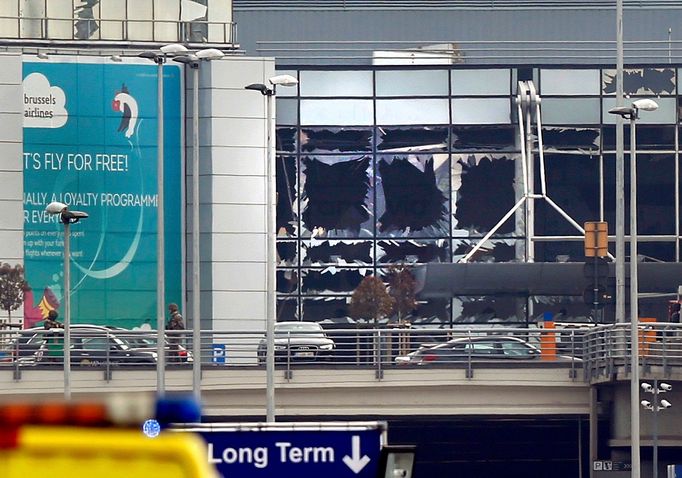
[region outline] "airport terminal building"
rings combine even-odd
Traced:
[[[74,227],[74,320],[138,325],[154,317],[158,191],[156,169],[158,114],[163,110],[165,186],[166,299],[190,306],[191,276],[192,71],[168,58],[164,66],[164,106],[159,109],[156,65],[136,54],[178,42],[195,50],[215,46],[226,53],[224,59],[201,63],[199,89],[201,316],[206,328],[249,327],[264,323],[266,290],[267,170],[266,100],[243,86],[263,82],[276,73],[295,75],[299,85],[276,90],[277,320],[347,321],[349,297],[365,275],[386,276],[392,266],[462,262],[581,262],[584,258],[581,226],[587,221],[607,221],[612,236],[615,223],[615,117],[607,113],[615,104],[615,13],[610,6],[579,1],[527,6],[509,0],[489,5],[485,2],[350,2],[182,1],[171,8],[156,1],[79,2],[44,0],[3,3],[3,144],[3,214],[4,262],[25,264],[31,293],[23,311],[30,324],[61,303],[61,226],[43,212],[47,201],[57,200],[88,212],[91,217]],[[674,24],[681,10],[664,2],[625,2],[626,68],[623,87],[628,100],[654,98],[659,109],[641,114],[637,129],[639,261],[672,262],[680,261],[679,51]],[[565,310],[576,319],[592,313],[581,296],[520,298],[490,295],[422,299],[413,315],[413,324],[448,326],[489,320],[483,311],[493,309],[496,323],[532,325],[543,312]],[[642,302],[642,315],[664,316],[666,299]],[[521,104],[519,87],[533,89],[534,103]],[[630,177],[625,175],[626,206]]]

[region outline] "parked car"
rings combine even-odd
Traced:
[[[155,350],[142,347],[136,347],[119,333],[125,329],[113,330],[107,327],[84,324],[73,324],[71,328],[71,345],[70,352],[72,365],[98,366],[107,362],[114,364],[155,364],[157,360],[157,355]],[[63,362],[63,329],[46,329],[42,327],[37,327],[19,332],[6,347],[7,354],[11,362],[16,360],[25,364],[47,364]]]
[[[335,342],[328,337],[319,323],[297,321],[275,323],[275,361],[297,360],[307,360],[330,359],[335,348]],[[259,342],[257,354],[259,363],[265,363],[267,345],[265,336]]]
[[[540,349],[518,337],[494,335],[496,336],[480,336],[456,338],[437,345],[423,345],[417,350],[406,355],[396,357],[395,362],[400,365],[426,365],[434,363],[441,364],[463,362],[470,360],[475,361],[489,361],[506,360],[519,361],[538,360],[541,353]],[[570,360],[581,361],[577,358],[566,356],[560,356],[559,360]]]
[[[146,331],[142,333],[139,331],[133,331],[119,327],[107,326],[107,328],[113,331],[120,338],[126,341],[131,349],[135,351],[151,351],[156,352],[157,348],[157,336],[155,331]],[[165,349],[169,362],[193,362],[193,355],[186,347],[180,344],[175,344],[171,345],[166,339]]]

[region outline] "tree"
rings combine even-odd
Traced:
[[[410,314],[417,306],[415,288],[415,281],[414,277],[409,269],[403,265],[392,268],[389,278],[389,293],[394,301],[394,305],[393,312],[397,315],[398,323],[402,325],[404,318]]]
[[[18,264],[13,267],[10,264],[4,263],[0,267],[0,307],[8,312],[8,322],[11,323],[11,312],[17,309],[22,305],[24,298],[24,291],[27,286],[24,276],[24,269],[22,265]]]
[[[354,291],[351,298],[350,309],[351,316],[355,318],[373,319],[375,327],[379,320],[391,314],[393,307],[394,300],[389,294],[385,285],[381,279],[371,275],[365,277]]]

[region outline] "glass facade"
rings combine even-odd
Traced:
[[[615,70],[606,68],[459,68],[423,68],[286,69],[301,80],[297,89],[289,89],[278,99],[277,136],[278,320],[326,320],[343,324],[352,292],[366,274],[384,276],[392,265],[458,261],[510,211],[523,195],[520,136],[516,100],[517,80],[532,80],[542,97],[542,133],[547,196],[576,222],[606,220],[613,235],[615,220],[615,118],[607,112],[615,103]],[[642,113],[637,128],[639,255],[647,260],[680,261],[680,180],[679,137],[682,97],[677,88],[678,69],[668,66],[626,70],[624,78],[626,101],[647,97],[656,99],[658,111]],[[523,325],[534,322],[543,311],[566,309],[575,317],[591,314],[580,298],[533,297],[529,300],[504,297],[461,297],[421,302],[411,322],[426,325],[484,322],[492,308],[498,322]],[[534,200],[534,261],[584,261],[581,233],[545,200]],[[471,260],[500,262],[527,260],[523,207],[499,227]],[[533,128],[534,190],[541,190],[539,144],[534,123]],[[629,199],[629,126],[625,124],[626,204]],[[646,315],[647,301],[640,305]]]

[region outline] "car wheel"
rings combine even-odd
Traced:
[[[79,364],[81,366],[85,367],[89,366],[93,366],[93,364],[91,360],[87,359],[82,359]]]

